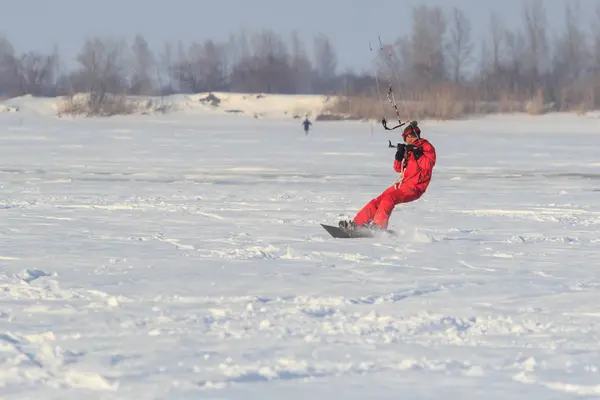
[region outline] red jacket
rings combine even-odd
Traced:
[[[400,188],[423,194],[428,186],[432,176],[432,171],[436,161],[436,152],[434,147],[425,139],[418,139],[413,145],[421,149],[423,153],[417,160],[412,152],[408,152],[402,163],[394,159],[394,170],[402,174],[397,183]]]

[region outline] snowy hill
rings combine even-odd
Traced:
[[[328,96],[316,95],[287,95],[265,94],[222,93],[221,92],[186,95],[181,94],[161,97],[128,97],[128,101],[134,105],[135,114],[156,114],[158,109],[166,108],[168,113],[199,114],[219,114],[242,115],[260,119],[265,118],[303,118],[307,116],[313,118],[324,112],[334,99]],[[29,95],[0,101],[0,112],[16,112],[49,116],[57,115],[69,98],[64,97],[50,98],[37,98]],[[76,94],[75,98],[83,102],[87,96]]]
[[[204,93],[195,95],[185,96],[185,105],[190,109],[194,109],[200,106],[204,109],[208,106],[212,110],[224,113],[241,114],[261,118],[302,118],[306,116],[314,117],[319,114],[324,112],[326,108],[334,100],[328,96],[318,95],[293,95],[259,94],[221,93]],[[181,104],[179,101],[174,104]]]

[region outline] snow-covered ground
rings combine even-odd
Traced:
[[[567,115],[494,117],[447,123],[422,123],[426,136],[437,147],[438,161],[429,190],[420,201],[396,207],[390,227],[400,232],[397,238],[334,240],[318,225],[353,216],[359,208],[395,180],[388,140],[398,141],[398,135],[363,123],[317,123],[306,137],[298,120],[258,120],[251,117],[179,112],[167,115],[63,120],[44,114],[18,112],[0,115],[0,398],[13,399],[354,399],[424,399],[453,396],[460,399],[577,398],[600,395],[600,120]]]

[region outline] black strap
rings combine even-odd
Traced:
[[[405,122],[399,123],[399,124],[391,128],[390,129],[387,125],[387,122],[385,118],[386,117],[382,118],[381,122],[383,126],[386,130],[394,130],[405,125],[407,123]]]

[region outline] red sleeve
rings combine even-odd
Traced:
[[[394,170],[399,173],[402,171],[402,163],[399,161],[395,159],[394,160]]]
[[[417,162],[419,166],[422,170],[430,171],[431,172],[436,162],[436,153],[435,149],[429,142],[425,141],[422,146],[423,152],[423,156],[419,158]]]

